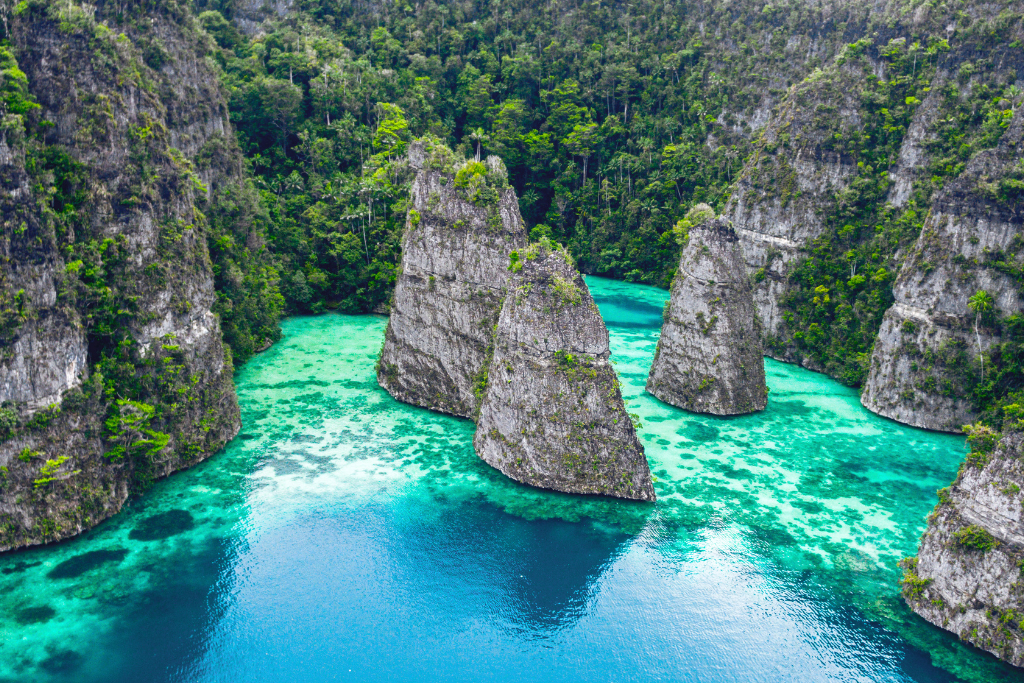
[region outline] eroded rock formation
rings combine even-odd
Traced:
[[[232,183],[239,187],[244,173],[222,91],[187,12],[167,10],[121,25],[115,15],[61,3],[31,3],[11,19],[11,53],[4,54],[3,80],[18,79],[17,66],[24,74],[23,102],[4,111],[0,155],[0,204],[3,216],[0,271],[0,550],[62,539],[89,528],[118,511],[131,491],[209,456],[235,435],[240,425],[230,359],[216,314],[213,270],[207,244],[210,197]],[[160,42],[166,59],[154,67],[142,61],[142,45]]]
[[[956,634],[962,639],[1017,666],[1024,666],[1024,585],[1022,573],[1024,562],[1024,460],[1024,434],[1018,427],[1007,432],[996,446],[994,435],[982,428],[972,436],[975,446],[952,486],[939,492],[940,502],[930,517],[917,557],[904,560],[903,594],[909,606],[928,621]]]
[[[486,164],[471,161],[455,173],[454,157],[442,145],[417,142],[409,147],[410,164],[418,171],[411,190],[412,203],[402,244],[402,270],[395,288],[390,320],[378,365],[378,383],[399,400],[458,416],[474,417],[489,358],[489,347],[511,273],[507,270],[509,253],[526,245],[526,235],[514,190],[508,186],[503,164],[496,156],[489,157]]]
[[[825,216],[836,195],[845,191],[858,172],[855,160],[837,150],[832,142],[837,129],[847,136],[863,128],[859,97],[867,65],[847,63],[827,70],[827,77],[808,79],[792,88],[762,131],[761,146],[749,159],[737,182],[724,214],[731,222],[739,238],[749,272],[757,275],[754,285],[754,299],[763,327],[766,353],[778,359],[798,363],[816,370],[824,368],[792,342],[792,332],[785,323],[782,302],[796,285],[790,278],[793,269],[805,255],[805,245],[829,231]],[[831,115],[823,117],[818,114],[816,103],[827,103]]]
[[[737,234],[727,220],[720,218],[703,221],[690,229],[688,242],[683,250],[647,385],[647,391],[663,401],[690,411],[723,415],[743,414],[764,409],[767,399],[760,327],[750,282]]]
[[[609,340],[606,327],[589,292],[566,251],[542,241],[512,258],[512,269],[520,269],[504,303],[495,333],[493,358],[473,444],[482,459],[511,478],[534,486],[574,493],[599,494],[648,501],[656,499],[645,454],[623,402],[617,377],[609,362]]]
[[[893,287],[895,302],[885,314],[872,355],[871,364],[861,403],[871,410],[904,423],[937,430],[955,431],[978,416],[968,389],[985,373],[980,355],[1007,337],[995,322],[999,314],[1007,315],[1024,310],[1024,299],[1013,274],[1020,269],[1024,222],[1014,193],[1008,199],[1002,185],[1019,181],[1019,144],[1024,134],[1024,109],[1018,109],[998,146],[975,156],[961,175],[937,196],[914,248],[907,257]],[[969,300],[981,290],[992,296],[992,314],[979,319]]]

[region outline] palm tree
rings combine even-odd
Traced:
[[[968,309],[975,314],[974,327],[979,350],[979,357],[981,364],[981,380],[984,381],[984,358],[979,328],[981,317],[991,312],[994,306],[994,301],[991,295],[985,290],[980,290],[968,299]]]
[[[476,150],[475,161],[478,162],[481,160],[481,148],[482,142],[487,141],[488,137],[481,128],[477,128],[470,134],[470,138],[476,145]]]
[[[1012,84],[1005,89],[1004,96],[1011,102],[1011,110],[1015,111],[1021,100],[1024,90],[1023,90],[1014,84]]]

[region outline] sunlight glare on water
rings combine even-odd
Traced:
[[[962,438],[916,430],[876,417],[860,407],[856,393],[823,376],[768,360],[769,407],[758,415],[724,419],[690,414],[658,402],[643,391],[668,293],[654,288],[587,278],[611,333],[613,358],[630,412],[638,413],[659,500],[656,505],[552,493],[515,484],[478,460],[472,448],[473,423],[397,403],[375,385],[374,364],[386,322],[383,317],[327,315],[287,320],[284,340],[249,363],[236,378],[244,423],[240,437],[206,463],[158,484],[118,516],[69,543],[0,556],[0,681],[209,682],[284,681],[1024,681],[1024,676],[911,615],[898,598],[896,560],[914,552],[937,489],[951,482],[964,452]]]

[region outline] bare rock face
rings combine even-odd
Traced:
[[[714,218],[691,228],[687,245],[683,250],[655,357],[648,379],[647,390],[662,401],[690,411],[723,415],[743,414],[765,409],[767,399],[760,326],[738,236],[727,220]]]
[[[956,634],[962,639],[1017,666],[1024,666],[1024,588],[1021,565],[1024,560],[1024,518],[1021,513],[1024,500],[1024,433],[1016,431],[1005,435],[994,449],[975,450],[969,457],[953,485],[939,492],[940,502],[931,516],[916,558],[904,559],[903,595],[911,609],[930,622]]]
[[[907,255],[893,288],[895,302],[885,314],[872,355],[871,364],[861,400],[866,408],[909,425],[954,432],[978,417],[968,391],[984,372],[978,355],[1006,338],[997,326],[982,324],[975,330],[975,314],[970,310],[969,299],[982,289],[991,295],[994,309],[1005,315],[1024,309],[1024,299],[1011,273],[1021,262],[1019,243],[1024,232],[1024,222],[1014,199],[1005,199],[998,190],[1000,184],[1017,176],[1018,144],[1024,136],[1024,114],[1018,110],[998,146],[974,156],[963,173],[936,197],[913,250]]]
[[[255,35],[263,33],[264,24],[269,20],[285,18],[293,8],[293,0],[240,0],[233,5],[233,20],[236,26],[247,35]]]
[[[656,499],[645,454],[623,402],[615,373],[609,362],[608,332],[588,290],[566,251],[543,242],[531,246],[520,259],[518,252],[512,259],[512,269],[522,268],[505,300],[495,334],[494,352],[474,440],[475,449],[483,460],[514,480],[544,488],[573,493],[598,494],[645,501]]]
[[[25,96],[39,106],[21,116],[4,110],[0,152],[0,425],[0,551],[68,538],[116,513],[132,491],[211,456],[238,432],[240,422],[229,352],[222,343],[207,231],[208,194],[243,179],[241,160],[230,126],[225,96],[185,9],[161,11],[124,23],[109,5],[85,11],[58,3],[30,3],[12,19],[10,50],[24,76]],[[55,180],[57,170],[26,166],[26,128],[33,120],[54,122],[35,143],[37,159],[58,160],[65,180]],[[64,202],[75,218],[42,209],[56,202],[33,187],[77,188]],[[166,51],[167,61],[156,69],[141,60],[141,47],[158,40]],[[61,18],[64,11],[78,13],[70,23]],[[4,65],[4,82],[17,71]]]
[[[861,65],[848,64],[829,68],[826,78],[809,78],[792,89],[763,128],[761,145],[749,159],[725,208],[725,214],[736,230],[749,271],[757,274],[753,298],[764,327],[765,349],[770,356],[817,370],[822,369],[791,342],[791,332],[787,329],[781,302],[794,286],[790,279],[791,272],[804,256],[804,246],[828,231],[823,216],[836,195],[847,188],[858,172],[855,161],[835,150],[831,142],[834,125],[846,135],[861,130],[864,124],[859,108],[865,74]],[[834,112],[827,117],[816,115],[813,102],[828,102]]]
[[[471,162],[454,175],[453,157],[442,145],[417,142],[410,145],[409,160],[418,173],[411,189],[412,203],[402,244],[402,270],[397,283],[377,375],[379,384],[398,400],[459,416],[474,417],[489,358],[489,348],[509,278],[508,253],[526,245],[526,234],[514,190],[508,187],[503,164],[497,157],[490,157],[485,164]]]

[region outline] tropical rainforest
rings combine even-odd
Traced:
[[[153,11],[176,15],[198,33],[225,92],[249,182],[217,191],[205,209],[222,327],[237,364],[276,338],[276,321],[286,313],[385,311],[398,268],[410,176],[401,159],[411,139],[431,135],[465,156],[497,154],[504,160],[532,238],[546,236],[567,246],[583,272],[668,287],[686,234],[686,213],[700,203],[724,211],[739,181],[786,204],[801,199],[790,151],[810,142],[816,150],[836,154],[857,167],[856,178],[815,206],[826,233],[807,242],[779,302],[786,323],[783,338],[768,338],[769,347],[793,347],[806,362],[852,386],[861,386],[901,262],[921,231],[933,195],[961,174],[971,157],[997,145],[1022,99],[1014,65],[1024,64],[1019,13],[1009,8],[976,21],[974,5],[963,0],[891,2],[880,12],[852,3],[758,2],[739,0],[719,3],[486,0],[447,3],[314,0],[262,4],[246,0],[99,2],[97,11],[115,24],[143,24]],[[994,311],[991,305],[979,308],[979,321],[1000,332],[984,374],[960,358],[966,385],[979,409],[991,408],[1021,386],[1022,321],[1013,311]],[[886,200],[895,181],[891,174],[916,111],[934,89],[940,101],[909,199],[896,208]],[[55,208],[75,208],[76,168],[57,148],[38,153],[37,171],[56,174]],[[780,105],[815,109],[804,135],[766,125]],[[137,27],[136,45],[147,68],[159,70],[171,59],[160,38]],[[90,296],[102,297],[103,270],[85,254],[81,279]],[[840,125],[839,94],[852,95],[857,126]],[[1024,170],[1003,179],[1001,199],[1016,202]],[[1024,283],[1014,254],[993,255],[993,264]],[[18,107],[17,80],[7,79],[9,106]],[[256,227],[257,239],[241,237],[239,223]],[[116,330],[116,315],[100,323]]]

